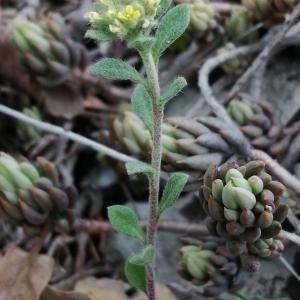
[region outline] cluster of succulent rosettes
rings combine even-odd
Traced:
[[[238,74],[242,73],[249,64],[249,58],[245,56],[243,57],[237,57],[229,60],[222,64],[221,66],[224,71],[229,74]],[[236,49],[236,45],[231,42],[229,42],[217,50],[217,54],[220,55],[224,54],[235,49]]]
[[[204,38],[208,41],[212,41],[214,36],[214,32],[218,26],[217,18],[218,18],[217,14],[214,8],[205,0],[202,0],[189,4],[190,8],[191,15],[190,24],[189,28],[197,38]]]
[[[86,65],[86,53],[84,47],[80,44],[72,40],[68,35],[63,18],[55,13],[47,17],[39,18],[32,20],[20,20],[15,23],[11,33],[11,40],[17,51],[19,57],[22,64],[32,77],[40,84],[45,87],[50,88],[58,86],[72,79],[76,70],[83,70]]]
[[[248,94],[242,93],[233,98],[228,105],[228,111],[231,117],[239,126],[241,130],[250,141],[252,145],[256,148],[265,150],[269,149],[280,134],[281,130],[278,126],[274,125],[272,117],[272,111],[270,105],[264,101],[260,101],[258,104],[251,100],[251,98]]]
[[[201,117],[194,120],[190,120],[175,117],[167,119],[162,128],[162,134],[163,154],[162,163],[163,169],[170,172],[177,171],[187,172],[190,176],[189,183],[196,182],[198,187],[199,179],[211,163],[215,163],[219,165],[225,162],[229,157],[233,155],[234,150],[231,146],[231,141],[235,139],[231,132],[224,129],[223,122],[215,117]],[[110,130],[100,132],[100,138],[102,142],[105,141],[109,145],[121,151],[125,152],[142,160],[146,161],[150,158],[152,140],[150,133],[143,123],[134,113],[127,111],[113,120]]]
[[[86,17],[94,30],[98,31],[107,36],[108,39],[120,39],[129,41],[135,38],[143,32],[151,30],[156,24],[155,18],[157,14],[160,4],[160,0],[136,0],[132,1],[126,0],[120,0],[116,1],[110,0],[97,0],[95,7],[95,11],[87,12]]]
[[[55,166],[50,162],[43,158],[38,158],[35,166],[26,160],[18,161],[9,155],[2,152],[0,155],[0,215],[12,223],[23,227],[25,233],[29,236],[33,236],[38,235],[49,221],[53,221],[62,216],[67,209],[74,194],[74,189],[66,190],[60,187],[59,182],[59,177]]]
[[[233,292],[242,288],[244,283],[239,276],[240,268],[240,263],[226,256],[226,253],[219,251],[223,247],[219,247],[218,243],[212,242],[207,242],[200,246],[192,245],[185,246],[180,250],[181,256],[179,267],[179,274],[185,279],[192,282],[194,284],[203,286],[203,295],[207,297],[215,297],[225,292]]]
[[[284,190],[284,186],[279,182],[273,181],[271,176],[265,170],[265,164],[261,161],[252,161],[240,167],[233,167],[233,164],[225,164],[218,170],[216,166],[211,165],[204,176],[204,182],[201,188],[200,197],[203,208],[212,219],[212,223],[210,223],[209,230],[215,234],[224,237],[226,240],[228,251],[234,256],[238,256],[242,254],[252,254],[259,257],[266,258],[280,254],[285,249],[280,238],[281,228],[281,224],[286,218],[288,211],[288,206],[285,204],[280,204],[280,198]]]
[[[256,20],[264,21],[268,24],[284,20],[284,14],[292,9],[300,1],[296,0],[242,0],[243,5],[247,8],[249,15]]]
[[[243,43],[248,42],[246,43],[254,42],[257,38],[258,36],[256,32],[250,33],[250,32],[254,25],[253,22],[249,16],[246,9],[242,7],[241,8],[237,7],[239,8],[234,8],[229,18],[227,19],[225,23],[225,28],[224,26],[226,36],[230,41],[238,43]]]
[[[41,137],[41,131],[36,127],[31,125],[25,124],[20,122],[18,125],[18,132],[20,136],[23,140],[27,142],[36,140]],[[37,120],[41,120],[42,118],[41,113],[38,108],[39,107],[33,106],[29,107],[26,107],[22,110],[25,115]]]

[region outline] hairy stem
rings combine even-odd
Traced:
[[[162,148],[161,141],[162,133],[163,109],[159,104],[160,91],[157,66],[154,61],[151,50],[148,49],[140,53],[143,60],[147,76],[147,80],[148,90],[152,99],[153,109],[153,142],[151,160],[151,164],[154,170],[154,176],[149,179],[149,210],[147,230],[147,243],[152,245],[155,247],[157,227],[158,213],[159,190],[160,176],[162,153]],[[149,300],[156,300],[155,289],[155,257],[152,264],[148,267],[147,274],[147,287]]]

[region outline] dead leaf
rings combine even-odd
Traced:
[[[165,285],[158,283],[156,286],[157,300],[178,300],[168,287],[165,286]],[[139,294],[135,296],[132,300],[148,300],[148,297],[143,293],[139,293]]]
[[[0,258],[0,300],[39,300],[41,294],[47,285],[51,277],[55,263],[51,257],[44,255],[39,255],[29,260],[29,254],[18,248],[14,248],[6,253],[6,255]]]
[[[78,282],[76,285],[75,290],[89,295],[92,300],[148,300],[147,296],[144,293],[140,292],[129,298],[126,294],[126,290],[128,290],[128,285],[124,282],[111,279],[98,279],[91,277]],[[156,289],[157,287],[157,300],[178,300],[170,290],[165,285],[158,283]]]
[[[90,296],[91,300],[129,300],[125,294],[125,283],[116,280],[110,279],[98,279],[90,277],[80,281],[76,284],[75,291],[81,292],[86,294]]]
[[[91,300],[91,299],[88,295],[78,292],[68,292],[59,290],[54,288],[48,285],[42,294],[40,300]]]
[[[79,115],[83,112],[83,100],[79,92],[75,89],[67,85],[62,85],[55,88],[45,90],[43,94],[43,98],[47,111],[52,115],[56,117],[61,117],[67,119],[71,119]]]

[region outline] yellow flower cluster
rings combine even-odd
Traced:
[[[123,11],[118,13],[118,18],[122,21],[126,22],[131,21],[135,21],[140,18],[141,14],[139,10],[133,9],[135,8],[131,5],[127,5]]]
[[[105,30],[103,31],[109,32],[118,38],[125,39],[129,36],[138,35],[140,31],[150,28],[155,25],[155,17],[161,0],[134,0],[130,2],[127,0],[114,1],[110,0],[97,0],[97,10],[89,12],[85,15],[94,29]]]

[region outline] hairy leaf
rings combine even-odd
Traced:
[[[127,260],[125,267],[125,274],[128,281],[132,286],[147,293],[146,282],[146,271],[145,266],[144,266],[133,264],[128,261]]]
[[[158,28],[156,32],[155,38],[155,42],[153,48],[153,55],[155,60],[158,61],[159,58],[166,49],[183,34],[187,27],[188,26],[190,17],[188,5],[184,4],[180,4],[182,5],[178,5],[172,9],[162,18]]]
[[[154,257],[155,250],[153,246],[152,245],[148,245],[139,252],[133,255],[129,258],[129,262],[132,264],[134,264],[144,266],[148,266],[152,261]]]
[[[125,164],[128,175],[132,175],[137,174],[144,173],[151,177],[154,173],[154,169],[149,165],[145,163],[139,162],[129,162]]]
[[[166,13],[171,4],[171,0],[161,0],[160,3],[159,8],[157,13],[157,17],[160,17]]]
[[[96,63],[90,67],[90,72],[92,75],[101,76],[111,80],[130,80],[134,82],[143,83],[144,81],[143,79],[137,71],[137,70],[125,62],[119,59],[109,58],[104,58]]]
[[[145,236],[143,231],[139,224],[138,218],[133,210],[126,206],[120,205],[115,205],[108,208],[108,216],[111,223],[114,229],[119,232],[123,234],[137,239],[143,242],[145,241]]]
[[[108,42],[113,40],[114,38],[114,36],[108,32],[99,30],[90,29],[86,31],[85,38],[91,39],[97,42]]]
[[[163,93],[160,98],[160,105],[163,106],[169,101],[173,99],[176,96],[186,87],[187,83],[184,77],[178,77],[171,83]]]
[[[139,118],[143,121],[148,130],[152,133],[153,133],[153,118],[152,103],[151,98],[144,85],[138,85],[134,91],[134,92],[132,96],[132,103],[134,111]]]
[[[183,173],[174,173],[170,178],[165,187],[161,200],[159,204],[159,214],[171,207],[177,200],[179,197],[183,189],[186,184],[189,176]]]

